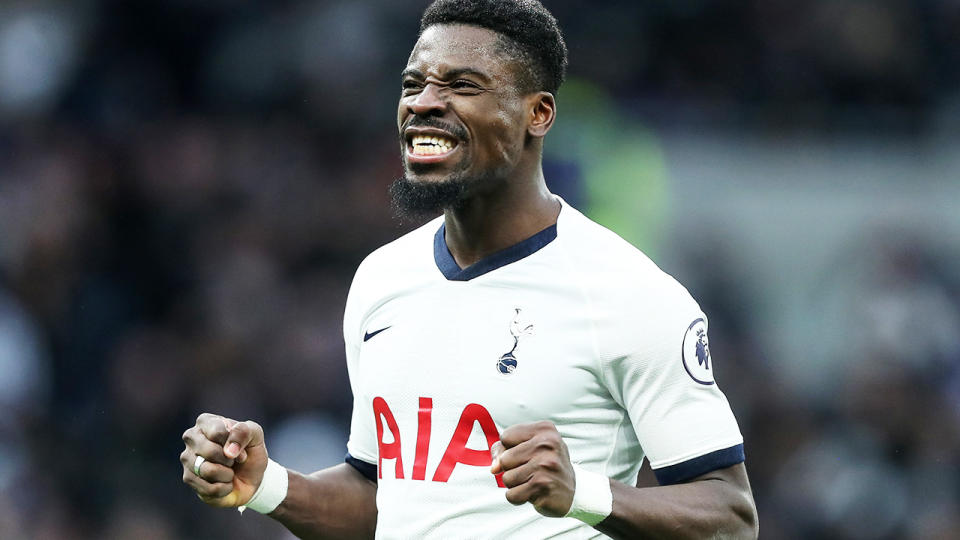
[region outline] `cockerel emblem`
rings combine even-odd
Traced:
[[[497,368],[500,373],[506,375],[511,374],[518,368],[518,362],[515,353],[522,337],[532,335],[534,328],[533,324],[528,324],[522,321],[520,308],[515,308],[515,316],[510,324],[509,329],[514,340],[514,344],[511,350],[501,356],[497,364]]]

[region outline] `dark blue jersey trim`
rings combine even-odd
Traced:
[[[660,485],[669,485],[682,483],[709,472],[734,465],[745,461],[745,457],[743,443],[732,447],[715,451],[684,462],[653,470]]]
[[[435,235],[434,244],[434,254],[436,264],[441,272],[450,281],[467,281],[522,259],[545,247],[557,237],[557,225],[555,224],[516,244],[490,255],[466,268],[461,269],[454,259],[445,242],[445,226],[443,223]]]
[[[376,483],[378,480],[377,465],[358,459],[347,453],[345,457],[345,462],[353,467],[365,477],[369,480]]]

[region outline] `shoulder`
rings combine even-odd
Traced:
[[[648,349],[655,344],[650,341],[665,338],[672,340],[682,339],[683,332],[694,320],[703,317],[700,307],[683,285],[653,262],[648,256],[613,232],[594,222],[568,206],[564,211],[572,210],[564,221],[565,230],[561,232],[569,266],[591,307],[600,341],[605,344],[606,354],[618,355],[641,349]]]
[[[681,302],[692,299],[686,289],[672,276],[664,271],[644,253],[612,231],[593,221],[571,207],[565,207],[563,212],[569,212],[563,223],[564,246],[571,267],[581,275],[585,286],[601,298],[629,296],[642,296],[650,300],[672,300]]]
[[[433,278],[438,272],[433,261],[433,246],[434,236],[443,221],[441,217],[430,221],[422,226],[371,252],[359,265],[354,276],[347,299],[345,315],[345,327],[357,326],[367,313],[392,297],[405,291],[420,287]]]
[[[433,243],[435,234],[439,230],[443,217],[438,217],[386,244],[378,248],[365,257],[358,267],[354,279],[354,286],[358,281],[385,280],[390,281],[390,276],[402,275],[406,271],[419,269],[433,262]]]

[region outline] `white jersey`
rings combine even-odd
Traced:
[[[674,483],[743,461],[742,437],[726,399],[714,382],[704,314],[685,289],[634,247],[564,203],[556,225],[461,271],[445,245],[442,217],[375,251],[360,265],[347,300],[344,330],[354,405],[347,461],[377,481],[377,538],[596,538],[604,535],[576,519],[541,517],[530,504],[514,506],[507,502],[501,480],[490,473],[490,447],[510,425],[546,420],[556,423],[574,463],[632,486],[645,456],[663,484]]]

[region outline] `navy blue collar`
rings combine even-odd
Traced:
[[[434,255],[436,264],[441,272],[450,281],[467,281],[522,259],[538,251],[554,240],[557,236],[557,225],[555,224],[516,244],[488,256],[466,268],[461,269],[450,252],[445,241],[445,224],[442,224],[434,237]]]

